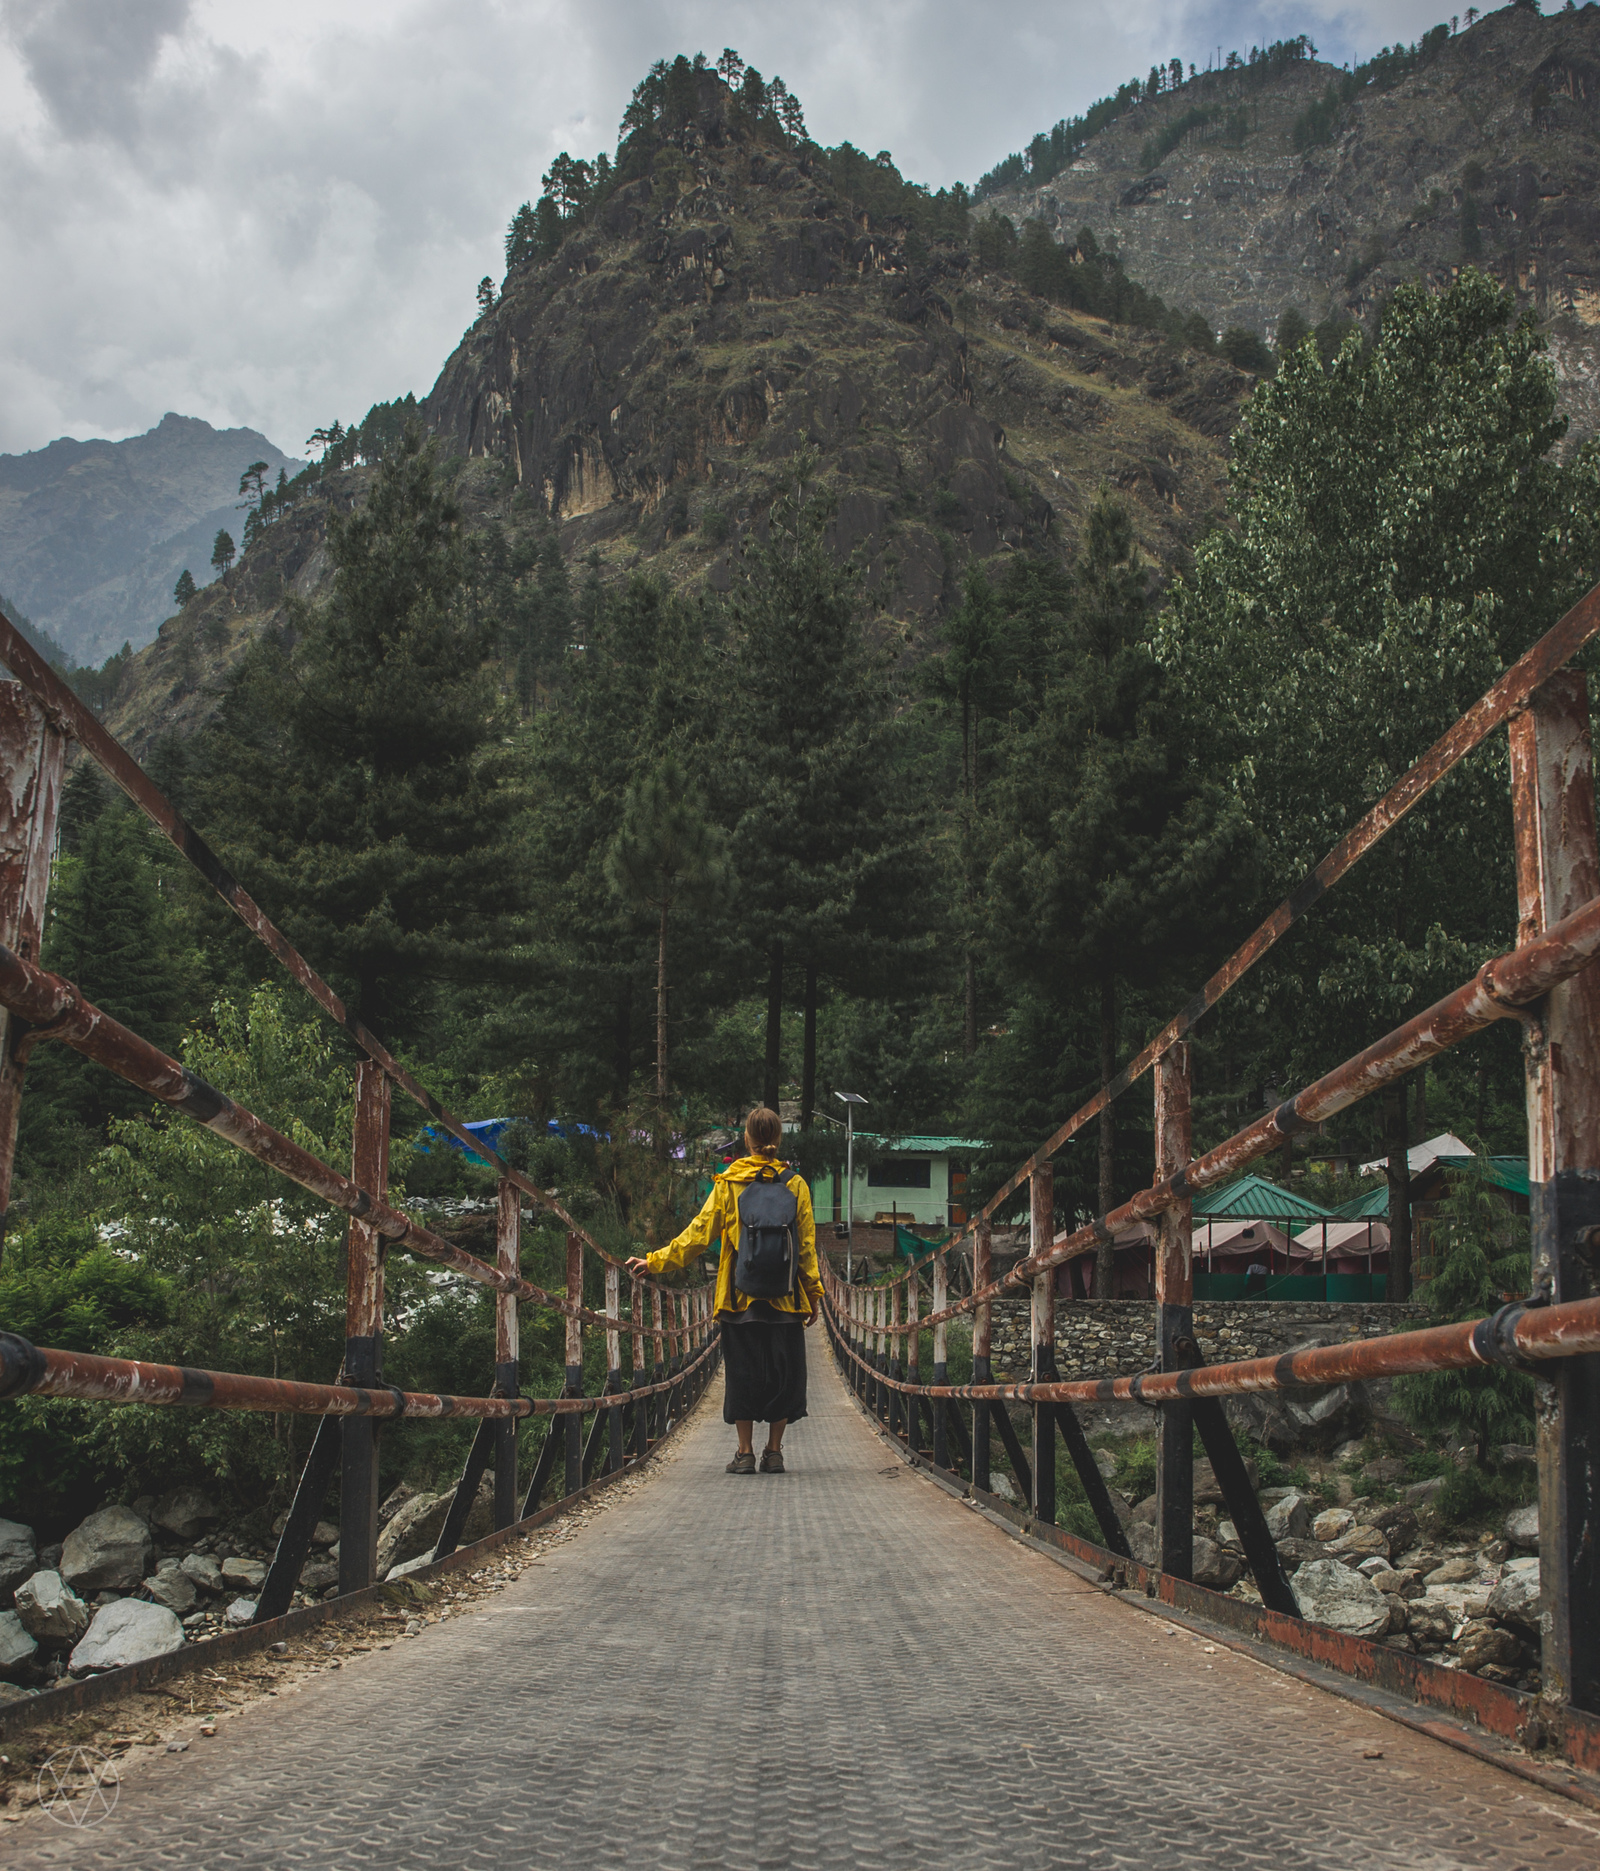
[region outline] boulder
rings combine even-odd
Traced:
[[[1405,1632],[1409,1621],[1406,1601],[1397,1594],[1384,1593],[1383,1595],[1389,1607],[1390,1614],[1389,1629],[1390,1634]]]
[[[1418,1536],[1418,1524],[1415,1510],[1407,1504],[1399,1503],[1381,1508],[1365,1517],[1368,1523],[1386,1533],[1392,1555],[1403,1553],[1414,1544]]]
[[[220,1512],[204,1493],[194,1487],[178,1487],[159,1497],[152,1507],[150,1518],[152,1527],[175,1540],[189,1542],[201,1537],[208,1526],[220,1518]]]
[[[1383,1646],[1414,1654],[1417,1648],[1416,1644],[1409,1634],[1405,1632],[1387,1634],[1382,1640]]]
[[[1537,1451],[1535,1445],[1508,1444],[1497,1447],[1496,1454],[1497,1463],[1502,1470],[1523,1468],[1537,1470]]]
[[[1426,1507],[1434,1501],[1444,1486],[1444,1477],[1437,1476],[1404,1486],[1401,1490],[1402,1500],[1416,1508]]]
[[[235,1599],[227,1607],[223,1617],[228,1625],[238,1627],[248,1626],[254,1619],[257,1608],[257,1600],[241,1597]]]
[[[218,1594],[225,1590],[221,1567],[211,1554],[191,1553],[180,1562],[180,1570],[201,1590]]]
[[[339,1538],[338,1528],[330,1522],[318,1520],[313,1528],[309,1543],[312,1547],[325,1548],[335,1545]],[[280,1539],[287,1524],[289,1510],[286,1509],[277,1516],[272,1525],[271,1533],[275,1540]]]
[[[9,1683],[0,1681],[0,1708],[29,1698],[36,1692],[30,1689]]]
[[[38,1644],[24,1626],[15,1610],[0,1613],[0,1677],[9,1680],[20,1680],[32,1674],[38,1651]]]
[[[299,1581],[299,1588],[308,1596],[316,1596],[338,1582],[339,1572],[338,1562],[325,1557],[309,1558],[302,1570]]]
[[[177,1561],[170,1560],[162,1563],[155,1575],[144,1581],[144,1592],[152,1601],[165,1606],[181,1619],[194,1609],[198,1596],[198,1590],[194,1582],[182,1569]]]
[[[1432,1587],[1466,1583],[1475,1580],[1479,1574],[1476,1562],[1469,1558],[1461,1557],[1448,1560],[1425,1575],[1424,1582],[1426,1586]]]
[[[1301,1539],[1310,1535],[1312,1524],[1311,1505],[1303,1495],[1290,1492],[1267,1509],[1265,1517],[1268,1530],[1274,1542],[1288,1538]]]
[[[132,1590],[142,1582],[154,1555],[149,1525],[129,1508],[115,1505],[89,1515],[65,1540],[60,1569],[63,1576],[77,1591]]]
[[[1456,1643],[1463,1670],[1476,1672],[1489,1665],[1505,1668],[1515,1665],[1521,1654],[1521,1643],[1513,1633],[1498,1628],[1486,1620],[1476,1619],[1467,1624]]]
[[[1276,1549],[1280,1559],[1291,1572],[1296,1566],[1309,1561],[1320,1559],[1326,1556],[1326,1547],[1314,1540],[1298,1540],[1291,1539],[1276,1542]]]
[[[1404,1480],[1407,1472],[1404,1457],[1383,1457],[1368,1463],[1359,1471],[1359,1478],[1370,1485],[1385,1486],[1394,1485]]]
[[[1327,1558],[1306,1562],[1293,1574],[1292,1587],[1304,1618],[1350,1635],[1366,1638],[1381,1638],[1388,1630],[1391,1610],[1385,1598],[1364,1577],[1336,1559]]]
[[[1329,1555],[1336,1555],[1348,1564],[1355,1565],[1374,1557],[1387,1561],[1390,1554],[1389,1540],[1381,1530],[1369,1525],[1356,1525],[1326,1545]]]
[[[112,1670],[167,1654],[183,1646],[185,1639],[180,1620],[165,1606],[124,1598],[96,1612],[87,1632],[70,1654],[69,1669],[75,1674]]]
[[[30,1526],[0,1518],[0,1606],[9,1603],[14,1588],[38,1571],[38,1558],[34,1532]]]
[[[386,1577],[389,1582],[401,1579],[421,1570],[433,1563],[433,1553],[430,1548],[428,1551],[391,1569]]]
[[[56,1542],[40,1548],[38,1555],[38,1570],[59,1570],[64,1548],[62,1543]]]
[[[379,1525],[386,1525],[399,1510],[422,1491],[414,1483],[402,1482],[396,1486],[380,1505],[378,1511]]]
[[[1313,1538],[1322,1542],[1330,1542],[1340,1537],[1355,1525],[1354,1515],[1347,1508],[1329,1508],[1318,1514],[1313,1521],[1311,1530]]]
[[[376,1571],[378,1578],[386,1577],[390,1568],[436,1546],[454,1495],[453,1490],[439,1495],[417,1495],[403,1505],[381,1530],[377,1544]],[[493,1530],[493,1502],[494,1476],[486,1472],[467,1517],[459,1545],[467,1545]],[[991,1490],[1005,1499],[999,1484],[1000,1476],[992,1477]]]
[[[1132,1557],[1146,1567],[1157,1568],[1159,1564],[1159,1540],[1155,1527],[1148,1522],[1134,1521],[1129,1523],[1125,1530]]]
[[[1489,1618],[1518,1626],[1530,1632],[1537,1632],[1540,1627],[1541,1596],[1539,1567],[1536,1561],[1532,1566],[1522,1566],[1504,1573],[1489,1598],[1486,1609]]]
[[[1423,1601],[1407,1601],[1407,1630],[1421,1649],[1438,1649],[1443,1647],[1450,1638],[1453,1622],[1446,1608]]]
[[[1243,1560],[1239,1555],[1224,1550],[1207,1538],[1196,1536],[1193,1541],[1193,1582],[1220,1591],[1226,1591],[1237,1582],[1243,1571]]]
[[[1158,1501],[1156,1496],[1152,1494],[1135,1504],[1131,1510],[1129,1517],[1131,1521],[1153,1526],[1156,1522]]]
[[[1210,1462],[1203,1459],[1195,1462],[1193,1470],[1193,1500],[1196,1505],[1224,1503],[1224,1495]],[[1257,1464],[1253,1458],[1246,1458],[1245,1463],[1246,1474],[1251,1486],[1255,1487],[1258,1477]]]
[[[385,1537],[403,1512],[415,1507],[419,1514],[444,1497],[413,1493],[384,1526],[379,1538],[380,1570]],[[996,1472],[991,1475],[989,1491],[1001,1500],[1014,1505],[1020,1504],[1020,1498],[1009,1478],[1003,1474]],[[395,1536],[394,1545],[408,1543],[404,1532],[398,1532]],[[435,1534],[444,1522],[441,1512]]]
[[[1534,1503],[1516,1510],[1507,1515],[1503,1528],[1504,1536],[1512,1546],[1525,1551],[1537,1551],[1539,1547],[1539,1507]]]
[[[1374,1585],[1387,1596],[1395,1595],[1407,1600],[1421,1598],[1425,1589],[1420,1575],[1410,1570],[1397,1570],[1385,1568],[1367,1573]]]
[[[220,1570],[225,1587],[238,1591],[245,1590],[259,1590],[266,1577],[267,1567],[260,1562],[236,1557],[231,1557],[222,1563]]]
[[[19,1587],[16,1594],[16,1612],[25,1628],[40,1643],[54,1647],[71,1647],[90,1625],[90,1609],[55,1570],[37,1572]]]

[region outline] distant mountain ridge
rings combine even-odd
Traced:
[[[147,433],[121,441],[60,439],[28,454],[0,456],[0,588],[75,660],[96,665],[127,641],[141,648],[173,611],[172,586],[186,565],[199,583],[209,582],[212,541],[219,527],[240,538],[243,520],[237,489],[242,471],[258,459],[293,476],[303,465],[251,428],[216,429],[201,419],[169,413]]]

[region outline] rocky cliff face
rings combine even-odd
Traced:
[[[725,588],[741,534],[761,525],[776,482],[801,449],[812,449],[837,501],[836,546],[860,555],[881,606],[914,633],[956,590],[962,562],[1022,548],[1069,551],[1079,516],[1104,482],[1126,490],[1148,549],[1169,561],[1221,505],[1225,441],[1249,381],[1225,365],[1040,305],[1004,281],[977,278],[965,249],[919,248],[901,223],[877,224],[831,186],[820,165],[731,128],[707,73],[699,121],[676,135],[648,174],[616,190],[593,225],[570,235],[553,259],[521,265],[446,365],[424,407],[449,450],[502,463],[509,485],[557,519],[569,555],[597,552],[610,570],[643,566],[676,580]]]
[[[1068,240],[1085,224],[1116,243],[1130,274],[1174,304],[1199,309],[1219,329],[1236,323],[1268,336],[1289,305],[1316,322],[1335,310],[1365,317],[1385,292],[1404,279],[1444,286],[1470,261],[1497,276],[1551,323],[1552,348],[1577,431],[1594,432],[1600,420],[1600,6],[1544,17],[1521,10],[1501,9],[1454,37],[1397,83],[1372,82],[1336,115],[1331,141],[1299,153],[1292,144],[1295,123],[1341,74],[1314,61],[1286,66],[1258,85],[1248,72],[1208,74],[1125,113],[1092,141],[1074,165],[1043,187],[1006,190],[990,204],[1017,219],[1037,214]],[[1216,111],[1152,165],[1147,159],[1186,114]],[[1250,127],[1231,141],[1227,117],[1242,109]]]
[[[237,540],[244,516],[237,510],[239,477],[247,465],[264,459],[274,478],[281,466],[292,475],[304,464],[292,460],[251,428],[217,431],[204,421],[168,413],[152,431],[121,442],[60,440],[21,456],[0,456],[0,586],[78,661],[97,664],[127,641],[142,646],[170,612],[173,584],[186,565],[199,583],[213,577],[209,563],[215,532],[225,526]]]

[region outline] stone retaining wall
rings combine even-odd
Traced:
[[[1203,1301],[1193,1307],[1197,1339],[1208,1364],[1278,1354],[1313,1341],[1331,1343],[1416,1329],[1429,1322],[1424,1307],[1414,1304],[1247,1301]],[[1146,1301],[1057,1301],[1056,1357],[1063,1380],[1132,1375],[1149,1368],[1155,1355],[1153,1303]],[[996,1377],[1024,1380],[1030,1364],[1029,1309],[1026,1301],[1000,1301],[993,1309],[992,1356]]]

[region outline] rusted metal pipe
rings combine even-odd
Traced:
[[[534,1415],[578,1415],[655,1394],[668,1386],[664,1383],[640,1386],[619,1396],[538,1398],[474,1397],[402,1392],[396,1388],[314,1384],[36,1347],[16,1334],[0,1331],[0,1401],[26,1394],[111,1403],[184,1406],[257,1412],[383,1418],[519,1418]]]
[[[1519,1365],[1524,1359],[1541,1365],[1600,1351],[1600,1297],[1543,1307],[1517,1302],[1486,1318],[1264,1358],[1183,1370],[1094,1380],[917,1387],[919,1395],[981,1401],[1099,1403],[1123,1400],[1157,1404],[1174,1400],[1325,1387],[1349,1381],[1491,1365]]]

